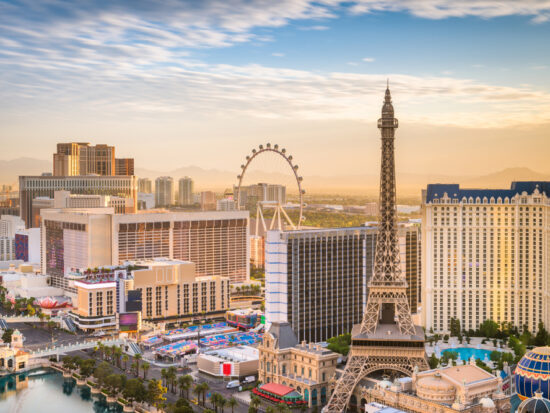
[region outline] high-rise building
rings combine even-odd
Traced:
[[[477,329],[484,320],[491,319],[499,323],[508,322],[518,327],[527,326],[530,331],[536,331],[541,320],[546,326],[550,321],[549,292],[550,262],[547,257],[550,240],[550,182],[513,182],[510,189],[489,190],[485,189],[463,189],[456,185],[429,185],[423,193],[422,216],[422,254],[423,314],[426,328],[439,332],[450,331],[450,318],[459,319],[462,329]]]
[[[230,199],[224,198],[225,199],[217,200],[216,205],[216,210],[219,211],[231,211],[236,210],[236,205],[234,200]]]
[[[130,213],[134,212],[134,199],[108,195],[90,195],[72,194],[68,191],[55,191],[54,198],[53,208],[95,208],[110,207],[114,208],[115,213]]]
[[[172,205],[174,201],[174,182],[172,177],[165,176],[163,177],[158,177],[155,181],[155,203],[156,207],[164,207]]]
[[[250,238],[250,263],[257,268],[265,268],[265,240],[263,236],[251,235]]]
[[[215,193],[211,191],[204,191],[202,192],[201,193],[201,201],[200,199],[201,209],[204,211],[209,211],[216,210],[217,206]]]
[[[51,209],[42,211],[42,256],[41,263],[43,272],[52,276],[52,285],[65,288],[64,275],[72,268],[91,268],[104,265],[119,265],[126,261],[145,260],[161,257],[194,262],[198,276],[216,276],[228,277],[233,282],[248,282],[250,272],[249,264],[248,217],[248,211],[217,212],[170,212],[165,210],[130,214],[115,214],[113,208],[94,208],[92,209]]]
[[[407,296],[410,310],[412,314],[417,313],[419,304],[421,301],[421,240],[420,225],[413,223],[407,223],[398,225],[398,239],[400,254],[401,273],[405,275],[407,283]]]
[[[115,175],[120,176],[130,176],[134,175],[134,159],[132,158],[116,158],[115,161]]]
[[[133,176],[46,176],[19,176],[20,216],[25,222],[27,228],[36,226],[37,220],[33,218],[33,206],[35,198],[45,197],[53,199],[55,191],[62,190],[66,190],[73,194],[82,194],[109,195],[127,198],[131,198],[133,202],[133,208],[137,211],[137,177]]]
[[[152,188],[152,183],[150,179],[148,178],[139,178],[138,183],[138,192],[140,193],[144,193],[149,194],[153,193]]]
[[[184,206],[193,204],[193,188],[194,184],[192,179],[189,177],[179,178],[178,185],[178,198],[179,204]]]
[[[20,230],[25,228],[25,224],[23,220],[17,216],[9,215],[0,215],[0,237],[14,238],[16,231]]]
[[[15,258],[15,245],[14,238],[2,237],[0,237],[0,261],[7,261],[14,260]]]
[[[366,286],[369,270],[373,268],[375,242],[377,229],[357,226],[356,228],[341,228],[291,231],[268,231],[266,241],[265,265],[266,269],[266,301],[265,305],[267,329],[272,322],[289,322],[299,341],[320,342],[341,334],[350,332],[353,325],[361,322],[367,293]]]
[[[280,185],[263,183],[258,183],[258,184],[246,186],[241,186],[240,191],[240,205],[243,207],[249,205],[253,205],[258,202],[271,202],[278,203],[282,205],[286,204],[286,188],[284,185]],[[233,192],[235,195],[235,199],[237,199],[238,188],[234,186]]]
[[[30,228],[28,229],[23,229],[16,231],[14,239],[15,247],[15,259],[35,264],[40,263],[41,258],[40,253],[41,247],[40,243],[41,239],[40,234],[40,228]]]
[[[53,176],[71,176],[95,174],[100,175],[116,175],[115,158],[115,147],[102,144],[92,146],[88,143],[59,143],[57,146],[57,152],[53,156]]]
[[[367,285],[374,270],[374,247],[376,243],[378,228],[375,224],[367,227],[322,229],[291,231],[269,231],[264,253],[264,238],[259,236],[250,236],[251,247],[250,251],[251,263],[258,267],[263,267],[265,255],[266,278],[276,283],[266,283],[266,319],[268,323],[272,320],[289,321],[299,339],[311,342],[325,341],[331,337],[351,331],[352,326],[362,320],[364,301],[360,307],[350,305],[360,296],[363,301],[368,290],[346,289],[344,282],[354,286],[359,285]],[[418,312],[420,270],[420,226],[412,223],[405,223],[398,226],[399,253],[401,258],[400,267],[407,280],[407,295],[412,313]],[[308,328],[311,310],[306,300],[320,305],[316,312],[326,315],[317,321],[319,334]],[[333,318],[326,316],[333,313],[343,317],[337,308],[341,306],[340,301],[351,307],[346,309],[347,319]],[[330,294],[321,292],[326,284],[334,283],[337,287],[333,290],[329,285]],[[320,289],[318,299],[311,295],[311,285]],[[352,265],[358,258],[364,267],[359,268]],[[333,302],[333,292],[336,292],[338,299]],[[293,314],[292,322],[288,314]],[[358,241],[360,250],[356,249]],[[360,284],[357,277],[361,277]]]

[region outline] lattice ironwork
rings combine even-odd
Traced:
[[[412,320],[406,292],[407,282],[401,273],[397,232],[396,192],[395,187],[394,138],[398,122],[394,115],[389,86],[386,90],[381,119],[377,123],[381,130],[382,152],[380,187],[380,215],[373,275],[369,283],[369,293],[364,316],[359,331],[359,340],[366,339],[375,334],[381,322],[380,315],[385,323],[397,324],[402,340],[423,340],[418,334]],[[369,347],[371,355],[362,355],[361,350],[352,343],[346,367],[337,383],[327,406],[323,409],[323,413],[339,413],[344,411],[358,382],[367,375],[380,370],[392,370],[410,376],[415,367],[425,371],[429,367],[423,351],[411,353],[407,346],[401,348],[398,344],[393,348],[382,347],[376,352],[377,347]]]
[[[345,370],[337,383],[332,396],[329,402],[323,409],[323,413],[338,413],[343,412],[348,404],[352,394],[359,381],[364,377],[377,371],[392,370],[410,376],[417,366],[420,370],[427,370],[429,367],[425,358],[412,358],[404,356],[394,355],[390,355],[382,357],[368,357],[351,355],[348,359]]]

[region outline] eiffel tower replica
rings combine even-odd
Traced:
[[[380,190],[380,208],[379,227],[376,245],[374,270],[369,285],[369,294],[362,323],[354,326],[352,330],[352,340],[347,363],[344,371],[337,383],[328,404],[323,409],[324,413],[344,412],[352,394],[359,381],[366,376],[377,371],[393,371],[410,377],[416,367],[420,371],[429,369],[424,348],[425,336],[422,328],[413,324],[406,294],[407,283],[400,269],[400,264],[397,229],[394,146],[395,130],[398,126],[398,120],[394,118],[394,112],[388,83],[382,110],[382,117],[378,121],[378,127],[381,131],[382,150]]]

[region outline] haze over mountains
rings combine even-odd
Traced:
[[[478,176],[474,175],[453,176],[438,174],[417,174],[398,171],[397,177],[398,191],[399,195],[407,195],[418,196],[420,190],[430,183],[458,183],[464,187],[491,188],[508,188],[511,182],[515,180],[550,180],[550,174],[540,173],[525,167],[517,167],[504,169],[490,174]],[[336,176],[304,175],[303,186],[308,193],[333,193],[356,195],[374,195],[378,192],[379,178],[378,174],[363,174],[359,175],[342,175]],[[222,191],[237,183],[237,175],[239,171],[232,171],[212,169],[204,169],[197,166],[187,166],[169,171],[160,171],[141,168],[136,168],[136,174],[140,177],[146,177],[153,180],[159,176],[171,176],[176,180],[185,175],[194,178],[196,190],[207,190]],[[39,175],[44,172],[51,172],[51,161],[29,158],[19,158],[11,160],[0,160],[0,184],[8,184],[17,185],[19,175]],[[289,175],[284,173],[264,172],[253,170],[247,176],[246,182],[289,183]],[[293,193],[293,188],[289,188],[289,193]]]

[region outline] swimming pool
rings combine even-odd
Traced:
[[[459,354],[461,360],[466,361],[470,359],[473,354],[474,358],[484,361],[485,358],[490,359],[491,350],[480,349],[463,347],[456,348],[450,348],[442,351],[442,355],[444,353],[453,351]]]

